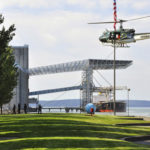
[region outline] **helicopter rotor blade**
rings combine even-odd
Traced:
[[[110,22],[92,22],[87,24],[105,24],[116,23],[113,21],[108,21]],[[119,23],[119,21],[116,22],[117,23]]]
[[[132,21],[141,19],[148,18],[150,17],[150,16],[145,16],[143,17],[142,17],[131,19],[125,21]]]
[[[136,18],[132,19],[124,20],[121,19],[116,21],[116,23],[122,23],[125,22],[137,20],[147,18],[149,18],[150,16],[145,16],[143,17]],[[91,22],[87,24],[108,24],[115,23],[114,21],[109,21],[107,22]]]
[[[112,21],[110,22],[91,22],[87,24],[104,24],[111,23],[115,23]]]

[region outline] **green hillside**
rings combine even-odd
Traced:
[[[105,116],[99,115],[91,116],[83,114],[65,114],[61,113],[57,114],[52,113],[50,114],[31,114],[23,115],[25,114],[15,115],[6,115],[0,116],[0,150],[9,150],[20,149],[27,150],[31,149],[38,150],[45,150],[49,149],[54,150],[64,150],[62,149],[71,150],[97,150],[101,149],[110,150],[122,149],[123,150],[138,149],[140,150],[149,149],[148,146],[143,145],[139,144],[134,144],[134,143],[121,140],[121,138],[129,136],[150,135],[150,127],[141,127],[127,126],[125,127],[121,126],[117,126],[114,124],[123,123],[141,123],[145,121],[139,120],[133,120],[131,118],[109,116]]]

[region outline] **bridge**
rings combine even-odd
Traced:
[[[35,91],[29,92],[29,96],[37,95],[46,94],[60,92],[68,91],[75,90],[81,90],[82,88],[82,86],[71,86],[73,87],[68,87],[53,89],[45,90]]]
[[[31,68],[28,70],[29,76],[41,75],[48,74],[60,73],[67,72],[81,71],[94,70],[106,70],[113,69],[113,60],[104,60],[92,59],[88,59],[86,60],[75,61],[71,62],[58,64],[46,66],[37,67],[35,68]],[[116,60],[116,69],[125,69],[132,64],[132,63],[131,59],[130,61]]]
[[[106,60],[90,59],[86,59],[88,60],[83,60],[70,62],[66,63],[51,65],[47,66],[43,66],[34,68],[31,68],[25,72],[29,74],[29,76],[43,75],[48,74],[53,74],[66,72],[83,71],[82,74],[82,81],[81,85],[77,86],[67,87],[62,88],[45,90],[29,92],[29,96],[36,95],[51,93],[66,91],[75,90],[81,90],[82,92],[82,109],[88,103],[92,102],[92,100],[93,92],[98,91],[104,92],[108,92],[112,91],[113,87],[94,87],[93,80],[93,70],[108,70],[113,69],[113,60]],[[131,65],[132,63],[132,61],[131,60],[125,61],[127,60],[116,60],[116,69],[125,69]],[[120,87],[120,89],[124,89],[124,87]]]
[[[54,93],[67,91],[78,90],[83,90],[83,89],[82,85],[78,85],[80,86],[74,86],[61,88],[53,89],[44,90],[36,91],[29,92],[29,96],[39,95],[46,94]],[[93,92],[96,92],[105,93],[109,91],[113,91],[113,87],[109,86],[111,87],[95,87],[94,85],[93,90]],[[125,86],[120,86],[116,87],[116,90],[125,90],[129,89]]]

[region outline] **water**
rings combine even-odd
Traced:
[[[120,112],[122,113],[117,112],[116,115],[121,116],[128,116],[129,113],[129,116],[141,116],[150,117],[150,107],[129,107],[129,112],[128,114],[128,109],[127,107],[126,112]],[[49,111],[48,109],[44,110],[46,109],[41,110],[43,111],[43,113],[65,113],[65,109],[62,109],[61,111],[58,109],[53,109],[49,112]],[[96,112],[96,114],[109,115],[113,115],[113,112],[106,112],[104,113],[100,112]],[[77,112],[74,110],[69,112],[70,113],[80,113],[80,111],[77,111]]]
[[[127,106],[126,112],[117,112],[116,115],[119,116],[141,116],[150,117],[150,107],[129,107],[129,111],[128,113],[128,108]],[[96,113],[99,114],[108,115],[112,115],[115,113],[111,112],[107,112],[109,113]]]
[[[130,115],[133,116],[131,115],[136,116],[143,116],[150,117],[150,107],[129,107],[129,115]],[[127,111],[128,113],[128,109],[127,107]]]

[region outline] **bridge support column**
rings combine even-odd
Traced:
[[[93,69],[89,67],[83,72],[82,77],[82,85],[83,89],[82,90],[82,94],[81,99],[82,97],[81,104],[81,108],[84,109],[86,105],[87,104],[92,102],[93,94]]]

